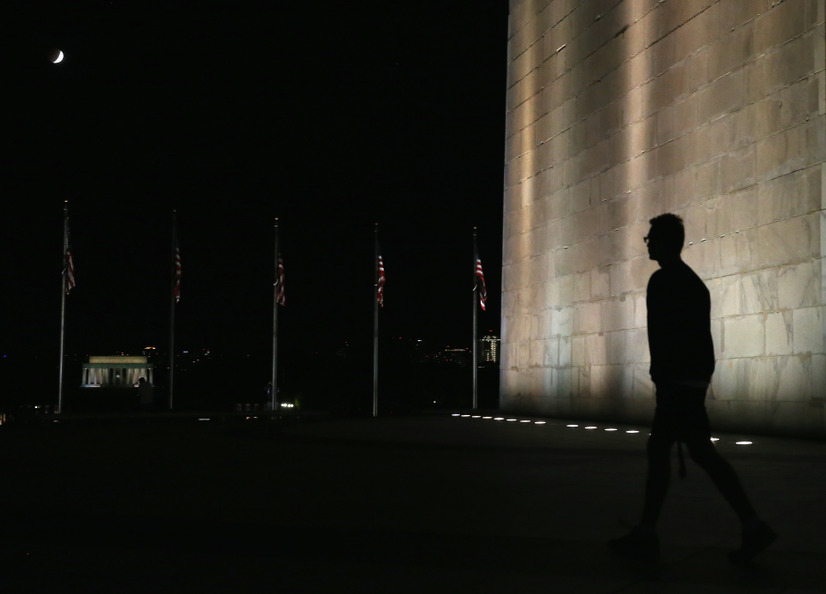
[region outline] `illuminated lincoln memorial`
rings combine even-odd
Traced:
[[[89,356],[89,363],[84,363],[82,367],[82,380],[81,387],[88,388],[108,387],[106,388],[116,387],[131,388],[136,386],[142,377],[151,384],[153,383],[153,364],[149,362],[147,356]]]
[[[714,428],[825,436],[826,356],[824,324],[826,227],[823,160],[826,153],[826,40],[823,1],[658,0],[511,0],[508,48],[500,404],[507,410],[649,423],[653,410],[653,385],[649,376],[645,288],[658,264],[648,259],[644,241],[650,218],[667,211],[681,215],[687,228],[683,259],[702,277],[711,293],[713,335],[717,365],[706,400]]]

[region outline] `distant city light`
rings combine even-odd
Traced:
[[[633,430],[627,430],[626,433],[629,434],[637,434],[640,432],[637,430]]]
[[[583,428],[587,430],[594,430],[598,428],[599,427],[593,426],[587,426]]]
[[[565,426],[568,428],[576,428],[580,425],[576,424],[569,424]]]
[[[547,423],[544,421],[535,421],[534,423],[538,425],[543,425]]]
[[[738,441],[737,440],[736,445],[751,445],[754,443],[751,441]]]
[[[605,431],[608,432],[614,432],[618,430],[615,428],[606,428]]]

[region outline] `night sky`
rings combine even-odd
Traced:
[[[337,349],[345,343],[369,348],[372,339],[373,227],[378,221],[387,277],[382,335],[423,338],[431,344],[471,345],[472,227],[479,226],[479,247],[490,295],[487,312],[480,314],[480,332],[499,329],[508,2],[461,0],[382,2],[147,3],[143,2],[6,2],[3,9],[11,50],[6,52],[2,242],[3,298],[0,348],[4,353],[35,352],[47,358],[58,354],[63,201],[68,200],[77,286],[67,299],[66,351],[87,354],[137,352],[145,345],[168,345],[171,211],[177,209],[183,272],[181,301],[176,310],[176,342],[180,348],[267,352],[271,339],[274,217],[279,217],[287,281],[287,305],[279,312],[281,350]],[[65,62],[55,65],[47,60],[52,47],[65,51]]]

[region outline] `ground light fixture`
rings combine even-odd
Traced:
[[[467,418],[500,421],[504,421],[522,424],[547,425],[547,421],[543,420],[537,420],[526,418],[500,417],[452,413],[451,416],[458,418]],[[600,428],[595,425],[586,425],[581,427],[580,424],[574,423],[565,424],[565,428],[581,428],[592,432]],[[733,443],[740,446],[753,445],[754,442],[749,440],[738,440]],[[625,429],[624,433],[630,435],[636,435],[642,432],[637,429]],[[616,427],[606,427],[603,431],[613,433],[621,431]],[[711,437],[710,440],[713,444],[721,440],[719,437]]]

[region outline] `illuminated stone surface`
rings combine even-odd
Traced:
[[[708,400],[716,426],[825,435],[826,360],[824,251],[826,247],[824,160],[826,153],[826,101],[824,3],[813,0],[746,2],[739,0],[623,0],[615,3],[569,0],[511,0],[505,159],[501,396],[504,408],[554,414],[587,414],[636,422],[648,420],[653,407],[646,334],[645,287],[657,264],[648,260],[643,240],[650,217],[673,211],[685,219],[687,234],[684,258],[705,281],[712,295],[712,330],[718,362]]]

